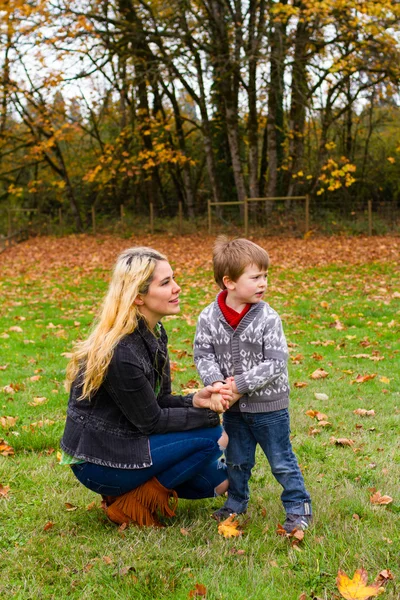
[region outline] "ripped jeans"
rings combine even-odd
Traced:
[[[246,511],[250,496],[248,483],[255,463],[256,444],[260,445],[268,460],[273,475],[283,488],[281,499],[286,512],[298,515],[311,515],[311,501],[310,496],[305,488],[304,480],[290,442],[290,422],[288,409],[264,413],[249,413],[229,411],[224,414],[224,427],[229,437],[229,442],[226,452],[226,459],[229,483],[228,498],[224,506],[232,512],[239,514]]]

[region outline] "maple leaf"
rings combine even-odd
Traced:
[[[381,585],[379,581],[374,583],[370,586],[367,584],[368,580],[368,572],[362,568],[356,570],[352,580],[343,571],[339,570],[336,581],[338,589],[343,598],[347,600],[366,600],[381,593]]]
[[[313,380],[320,379],[328,377],[329,373],[327,372],[322,368],[317,368],[310,376]]]
[[[45,397],[34,397],[33,401],[28,403],[31,406],[39,406],[47,403],[48,401],[49,400]]]
[[[240,536],[243,532],[237,528],[239,528],[239,522],[234,520],[236,516],[236,513],[231,514],[226,520],[222,521],[218,526],[218,533],[226,538],[235,537]]]
[[[0,417],[0,426],[5,429],[8,429],[15,426],[18,417],[5,416],[1,416],[3,417]]]
[[[393,500],[390,496],[386,495],[382,496],[380,491],[376,491],[370,498],[370,502],[373,504],[380,505],[386,505],[391,504]]]

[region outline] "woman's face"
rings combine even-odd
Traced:
[[[179,294],[181,289],[174,280],[172,268],[167,261],[158,261],[153,274],[153,279],[149,287],[147,294],[138,296],[136,302],[139,308],[139,312],[145,316],[151,327],[155,327],[156,323],[164,316],[177,314],[180,310],[179,301]]]

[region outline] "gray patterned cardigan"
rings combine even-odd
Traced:
[[[235,330],[227,322],[216,300],[202,311],[198,319],[194,345],[194,361],[204,385],[211,385],[217,381],[224,381],[226,377],[233,376],[239,393],[244,394],[230,410],[255,413],[276,411],[288,407],[290,390],[287,371],[288,351],[286,340],[279,315],[264,301],[252,305]]]

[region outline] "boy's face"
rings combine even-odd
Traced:
[[[233,295],[237,301],[244,304],[251,303],[251,304],[258,303],[262,300],[267,287],[267,270],[261,270],[256,265],[252,264],[247,266],[242,274],[235,282],[226,277],[223,280],[229,294]]]

